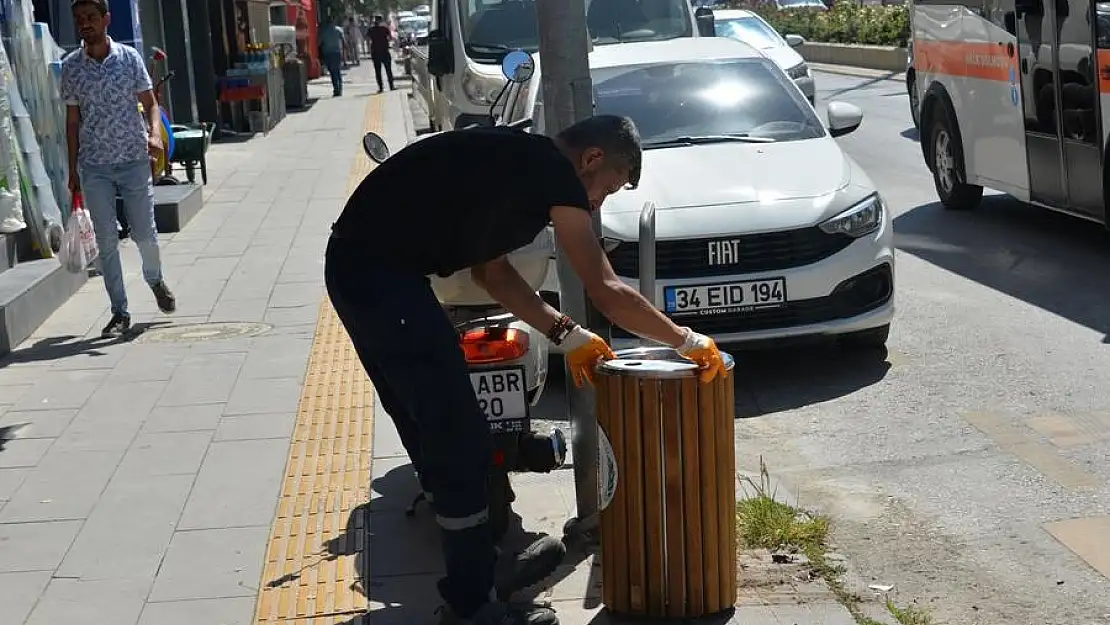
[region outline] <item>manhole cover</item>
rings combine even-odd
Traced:
[[[270,330],[272,326],[261,323],[235,322],[225,323],[205,323],[173,326],[149,329],[141,335],[140,341],[171,342],[183,342],[216,340],[255,336]]]

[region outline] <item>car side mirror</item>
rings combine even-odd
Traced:
[[[390,152],[389,147],[381,136],[373,132],[369,132],[364,135],[362,142],[363,148],[368,157],[376,163],[380,164],[390,157]]]
[[[702,6],[695,10],[695,17],[698,29],[699,36],[704,37],[712,37],[716,36],[715,27],[715,17],[712,9],[706,6]]]
[[[789,47],[794,48],[800,47],[806,43],[805,38],[800,35],[796,34],[787,34],[784,38]]]
[[[445,36],[442,30],[438,29],[429,32],[427,40],[428,54],[427,70],[432,76],[439,77],[453,73],[454,67],[453,51],[450,40]]]
[[[827,104],[827,110],[828,126],[830,134],[834,138],[846,135],[854,131],[861,125],[863,117],[863,110],[856,105],[840,101],[832,101]]]

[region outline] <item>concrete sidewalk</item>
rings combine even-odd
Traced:
[[[134,243],[125,242],[122,250],[134,323],[144,332],[132,340],[104,341],[97,338],[109,315],[101,279],[93,279],[23,345],[0,362],[0,425],[29,423],[25,437],[5,444],[0,458],[0,625],[35,625],[66,622],[102,625],[169,624],[239,625],[284,620],[300,608],[296,604],[281,614],[255,614],[265,589],[282,586],[262,572],[279,532],[274,526],[292,452],[302,390],[323,295],[323,254],[330,226],[346,198],[353,174],[368,168],[360,149],[362,131],[371,122],[397,150],[407,136],[403,94],[372,95],[372,67],[366,63],[347,72],[345,96],[332,99],[327,81],[317,81],[309,91],[318,100],[310,110],[291,114],[265,137],[211,147],[204,209],[182,232],[162,238],[166,277],[179,298],[176,316],[161,315],[141,278]],[[352,595],[330,604],[349,613],[315,623],[348,622],[365,600]],[[354,570],[355,552],[332,558]],[[342,536],[346,518],[334,523],[333,534]],[[306,553],[320,547],[305,539]]]

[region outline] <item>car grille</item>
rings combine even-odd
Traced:
[[[848,247],[854,239],[845,235],[831,235],[816,227],[802,229],[728,237],[666,241],[658,241],[656,245],[656,277],[660,279],[680,279],[782,270],[808,265],[826,259]],[[609,253],[609,259],[617,275],[629,278],[639,278],[639,245],[634,242],[622,242]],[[734,263],[711,266],[708,262],[708,242],[713,241],[727,241],[740,240],[739,255]]]
[[[674,318],[677,323],[690,327],[697,332],[712,336],[716,335],[795,327],[849,318],[869,312],[886,304],[893,296],[893,273],[890,264],[884,264],[842,282],[829,296],[789,302],[784,306],[728,315]],[[612,332],[613,338],[634,338],[630,334],[614,325]]]

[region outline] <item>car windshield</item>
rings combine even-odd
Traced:
[[[688,0],[586,0],[587,27],[595,45],[636,41],[664,40],[694,35]],[[531,52],[538,51],[538,30],[534,0],[459,0],[458,4],[466,53],[476,62],[497,63],[507,50],[522,49]]]
[[[425,18],[413,16],[415,17],[403,18],[399,21],[398,26],[399,30],[406,32],[416,32],[428,29],[428,20]]]
[[[752,16],[739,18],[715,20],[715,34],[720,37],[727,37],[739,40],[758,49],[763,49],[786,46],[786,42],[776,31],[760,18]]]
[[[825,136],[824,128],[812,109],[780,70],[765,58],[726,61],[696,61],[597,69],[592,72],[597,113],[629,116],[639,128],[645,149],[723,142],[778,142],[808,139]]]

